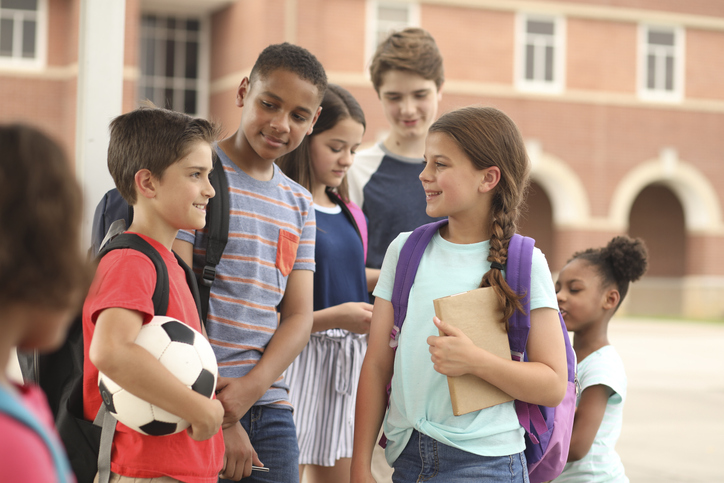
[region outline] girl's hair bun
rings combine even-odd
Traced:
[[[602,251],[601,255],[611,267],[614,278],[618,282],[633,282],[641,278],[646,271],[648,264],[647,260],[648,254],[645,244],[640,238],[633,239],[627,236],[617,236],[612,239]]]

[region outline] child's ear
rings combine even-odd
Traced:
[[[605,292],[603,306],[604,310],[614,309],[618,306],[620,299],[620,294],[618,290],[613,287]]]
[[[437,100],[439,103],[442,99],[442,95],[443,93],[444,81],[440,86],[437,91]]]
[[[250,88],[250,81],[248,77],[244,77],[241,82],[237,90],[236,103],[237,107],[243,107],[245,99],[249,92]]]
[[[480,179],[480,183],[479,188],[480,193],[485,193],[492,190],[500,182],[501,176],[500,169],[496,166],[492,166],[483,170],[482,171],[483,175]]]
[[[150,199],[154,198],[156,195],[156,179],[148,169],[142,169],[137,172],[134,177],[135,184],[138,195]]]
[[[314,126],[316,123],[320,115],[322,110],[322,106],[319,106],[316,112],[308,130],[306,134],[311,135],[313,131]]]

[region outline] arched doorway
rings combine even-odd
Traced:
[[[548,196],[542,187],[535,182],[531,182],[527,198],[525,207],[519,221],[519,227],[518,232],[523,235],[536,239],[536,245],[546,256],[549,266],[553,272],[561,268],[555,259],[555,239],[553,227],[553,220],[552,205]]]
[[[631,208],[629,219],[629,236],[643,238],[649,251],[648,269],[643,281],[633,285],[631,290],[632,295],[628,305],[628,312],[636,314],[655,315],[680,315],[682,310],[683,290],[682,280],[686,273],[686,231],[684,210],[681,203],[673,191],[663,184],[654,183],[645,187],[636,198]]]

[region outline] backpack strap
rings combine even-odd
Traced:
[[[161,256],[155,248],[138,235],[131,233],[122,233],[114,238],[103,247],[99,253],[99,259],[111,251],[117,249],[133,249],[142,253],[148,257],[154,265],[157,273],[156,282],[153,297],[154,309],[154,313],[158,315],[165,315],[168,309],[169,299],[169,278],[166,265]]]
[[[506,267],[506,280],[511,289],[523,297],[521,301],[524,313],[516,310],[509,320],[509,329],[508,333],[512,359],[519,361],[527,360],[526,349],[530,326],[530,296],[532,261],[533,252],[535,241],[531,238],[516,234],[510,239]],[[533,443],[538,444],[538,439],[535,434],[544,434],[547,430],[547,424],[539,406],[521,401],[516,399],[515,406],[519,421]]]
[[[228,183],[221,160],[215,150],[213,150],[213,169],[210,175],[210,181],[217,195],[209,200],[206,215],[206,227],[208,244],[206,250],[205,264],[199,276],[198,287],[201,299],[202,324],[207,319],[211,287],[216,277],[216,267],[220,261],[225,247],[228,241],[230,212],[228,188]]]
[[[509,320],[509,341],[513,358],[520,361],[524,359],[524,355],[530,328],[530,291],[533,250],[535,242],[532,238],[514,234],[509,243],[506,265],[506,281],[513,291],[524,296],[521,302],[524,313],[516,310]]]
[[[18,421],[37,433],[49,450],[53,462],[59,482],[64,483],[68,481],[68,477],[71,473],[71,468],[66,456],[58,443],[52,439],[48,431],[25,406],[17,397],[1,386],[0,387],[0,411]]]
[[[364,261],[366,262],[367,258],[368,244],[368,233],[367,220],[361,208],[352,201],[345,202],[337,193],[329,192],[333,196],[334,200],[341,208],[345,214],[352,223],[361,239],[363,245]]]
[[[332,191],[327,191],[328,195],[332,201],[339,205],[343,212],[351,222],[361,240],[363,245],[364,260],[366,264],[368,245],[368,236],[367,221],[364,214],[357,204],[351,201],[347,202],[344,202],[339,194]]]
[[[102,247],[99,253],[99,259],[111,251],[117,249],[134,249],[146,255],[153,263],[157,274],[155,289],[152,297],[155,315],[165,315],[168,309],[170,289],[168,271],[165,263],[159,252],[149,243],[141,237],[133,233],[121,233]],[[110,478],[110,469],[112,444],[116,426],[116,419],[106,409],[102,403],[93,424],[102,428],[98,457],[98,465],[99,483],[107,483]],[[200,315],[200,309],[199,296],[194,274],[188,266],[176,255],[178,261],[186,273],[188,283],[195,300]]]
[[[438,229],[448,223],[447,219],[420,226],[412,232],[401,249],[396,269],[391,302],[394,310],[394,326],[391,333],[390,346],[396,349],[399,339],[399,335],[406,316],[411,288],[414,282],[417,270],[421,259],[428,244]]]
[[[438,229],[448,223],[447,218],[435,222],[420,226],[412,232],[401,249],[396,268],[395,276],[391,301],[394,313],[394,324],[390,336],[390,346],[396,352],[399,341],[399,335],[406,316],[409,300],[409,296],[421,259],[428,244]],[[383,432],[379,442],[379,446],[386,447],[387,439]],[[386,387],[389,405],[389,397],[391,393],[391,378]]]
[[[200,321],[202,328],[205,324],[205,321],[202,315],[202,311],[200,295],[196,274],[193,271],[179,255],[174,252],[176,258],[179,265],[183,268],[186,275],[186,280],[195,302],[199,316]]]

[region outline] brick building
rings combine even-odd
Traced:
[[[142,98],[221,122],[227,135],[237,128],[240,114],[234,104],[235,89],[265,45],[285,41],[300,44],[314,53],[326,67],[331,81],[347,87],[362,104],[369,119],[365,143],[382,137],[386,124],[365,69],[377,40],[390,29],[416,24],[432,32],[445,58],[446,79],[441,111],[472,104],[494,105],[516,120],[527,142],[533,166],[533,183],[521,231],[535,237],[556,272],[576,249],[603,245],[614,235],[624,233],[645,238],[652,257],[647,277],[633,287],[624,309],[629,313],[721,318],[724,314],[724,227],[721,195],[724,191],[724,9],[722,0],[432,0],[406,1],[337,0],[125,0],[122,106],[123,112],[134,108]],[[79,20],[83,0],[0,0],[0,121],[25,120],[40,125],[63,142],[71,154],[76,151]]]

